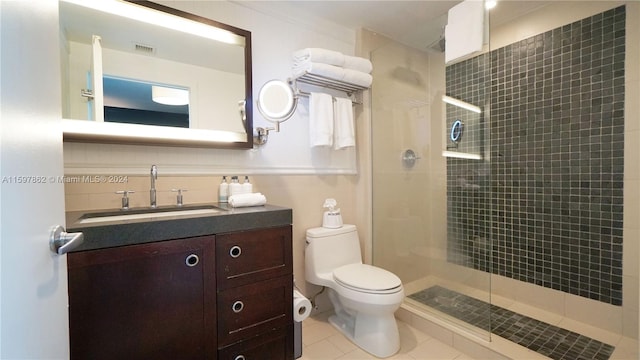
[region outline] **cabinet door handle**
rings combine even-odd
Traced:
[[[235,313],[239,313],[243,310],[244,306],[243,302],[241,301],[237,301],[233,303],[232,308],[233,312]]]
[[[244,360],[246,359],[244,355],[239,355],[235,357],[234,360]]]
[[[185,264],[189,267],[193,267],[197,265],[199,262],[199,257],[195,254],[191,254],[187,256],[185,260]]]
[[[241,247],[236,245],[236,246],[231,247],[229,253],[232,258],[237,258],[241,255],[242,251]]]

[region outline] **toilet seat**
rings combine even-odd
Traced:
[[[402,290],[402,284],[400,279],[394,274],[386,270],[374,266],[358,263],[345,265],[338,268],[333,271],[333,279],[340,285],[355,291],[376,294],[391,294]]]

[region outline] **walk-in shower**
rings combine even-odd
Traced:
[[[407,296],[403,307],[416,312],[432,314],[485,341],[496,335],[554,359],[609,359],[617,342],[598,340],[569,326],[573,320],[637,340],[637,271],[624,278],[636,292],[623,297],[623,205],[636,204],[623,196],[625,172],[624,161],[625,123],[625,68],[626,7],[591,1],[585,10],[557,17],[555,25],[537,26],[545,15],[565,12],[567,4],[545,4],[523,18],[502,24],[492,35],[492,44],[481,53],[445,67],[443,54],[429,49],[414,49],[390,40],[378,43],[371,52],[375,78],[371,93],[373,240],[373,263],[396,273],[404,283]],[[518,310],[535,305],[564,319],[554,324]],[[406,166],[406,153],[412,154],[412,166]],[[619,318],[613,325],[606,318]],[[627,320],[622,313],[636,315]]]

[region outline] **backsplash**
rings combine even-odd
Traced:
[[[67,175],[65,179],[66,211],[94,210],[99,209],[116,209],[120,207],[122,195],[115,192],[125,190],[134,192],[128,195],[131,208],[146,207],[150,206],[150,176],[118,175]],[[159,206],[177,205],[176,194],[172,189],[183,189],[184,204],[192,204],[217,202],[217,190],[221,178],[210,176],[164,176],[161,172],[156,182],[157,194],[157,202]]]
[[[462,147],[490,157],[480,160],[447,158],[447,189],[449,202],[448,237],[448,260],[458,264],[615,305],[622,305],[622,255],[624,148],[625,44],[625,7],[621,6],[447,67],[447,95],[485,107],[490,100],[490,113],[475,126],[486,136],[463,137],[460,143],[475,141]],[[449,127],[459,116],[447,105]]]

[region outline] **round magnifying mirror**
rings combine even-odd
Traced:
[[[273,122],[281,122],[290,118],[293,114],[297,105],[297,98],[294,93],[294,90],[286,82],[279,80],[272,80],[265,83],[260,90],[258,95],[257,106],[259,111],[263,116],[266,119]]]

